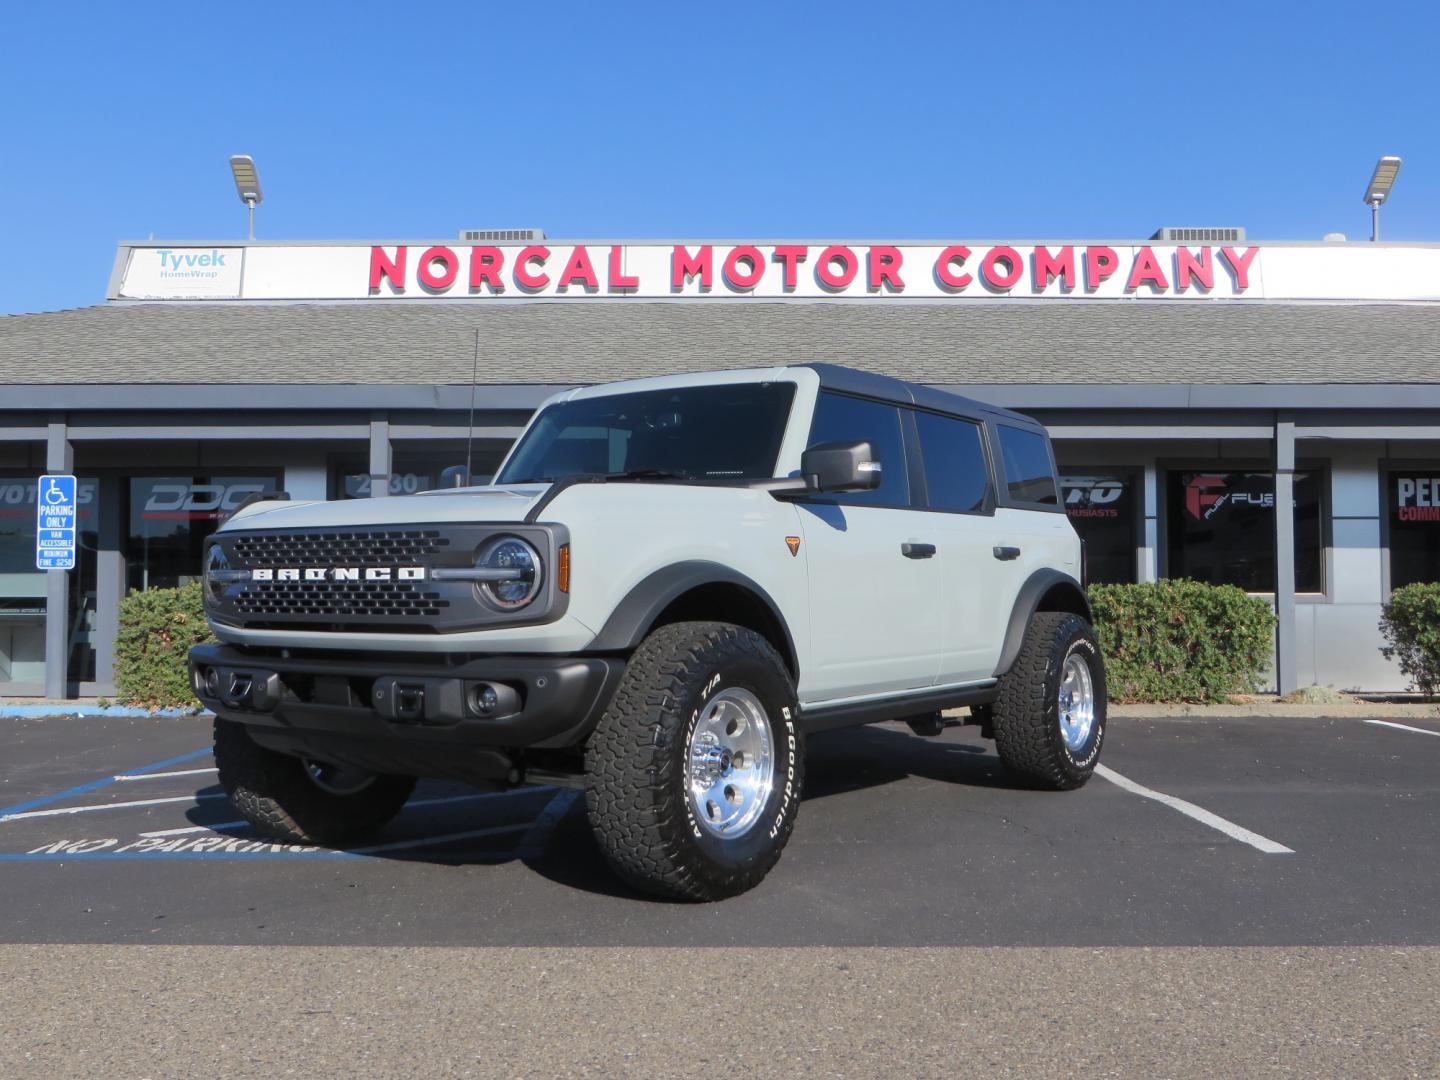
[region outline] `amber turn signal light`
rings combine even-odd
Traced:
[[[557,580],[558,589],[562,593],[568,593],[570,585],[570,544],[565,544],[560,546],[558,553]]]

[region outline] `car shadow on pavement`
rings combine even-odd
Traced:
[[[919,737],[900,727],[867,726],[813,735],[807,741],[804,802],[838,797],[916,778],[973,788],[1014,789],[992,750],[952,728],[941,738]],[[404,847],[390,850],[364,850],[374,844],[356,845],[355,854],[368,858],[456,867],[498,865],[520,861],[543,878],[572,889],[611,897],[667,903],[629,889],[610,869],[595,842],[586,816],[584,796],[571,798],[563,813],[548,825],[548,834],[540,845],[523,841],[519,827],[476,844]],[[448,812],[443,827],[428,821],[439,833],[476,832],[513,825],[517,819],[508,799],[477,803],[475,809],[460,816]],[[206,808],[192,807],[187,816],[196,824],[214,823],[218,813],[235,816],[227,803],[222,813],[213,801]],[[249,826],[219,829],[224,836],[257,837]],[[394,824],[376,840],[380,845],[398,835]],[[535,788],[515,789],[515,799],[534,798]],[[219,788],[205,788],[200,794],[215,793]]]

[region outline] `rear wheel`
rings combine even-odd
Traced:
[[[1008,773],[1030,786],[1054,790],[1078,788],[1088,780],[1098,760],[1104,736],[1107,699],[1104,665],[1093,630],[1087,621],[1069,612],[1039,612],[1033,617],[1020,652],[1010,671],[1004,677],[990,718],[998,753]]]
[[[586,752],[587,808],[600,847],[618,874],[640,890],[673,899],[714,900],[744,892],[758,884],[776,863],[793,827],[803,779],[803,751],[794,686],[780,656],[761,636],[747,629],[718,622],[687,622],[663,627],[644,640],[632,657],[615,697],[592,735]]]
[[[259,746],[251,739],[244,725],[216,718],[214,754],[222,787],[242,816],[262,833],[288,842],[338,847],[362,840],[374,834],[403,808],[416,782],[410,777],[371,774],[312,760],[298,758]]]

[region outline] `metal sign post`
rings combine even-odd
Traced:
[[[68,656],[68,571],[75,568],[78,509],[76,477],[68,474],[46,474],[39,478],[37,492],[36,568],[47,572],[46,666],[46,695],[53,698],[60,698],[66,695]]]

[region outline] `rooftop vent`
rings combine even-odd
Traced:
[[[1246,231],[1243,227],[1221,228],[1182,228],[1166,227],[1158,230],[1152,235],[1151,240],[1177,244],[1200,243],[1223,243],[1244,242],[1246,238]]]
[[[520,242],[528,243],[545,239],[544,229],[462,229],[459,233],[459,240],[467,242],[509,243]]]

